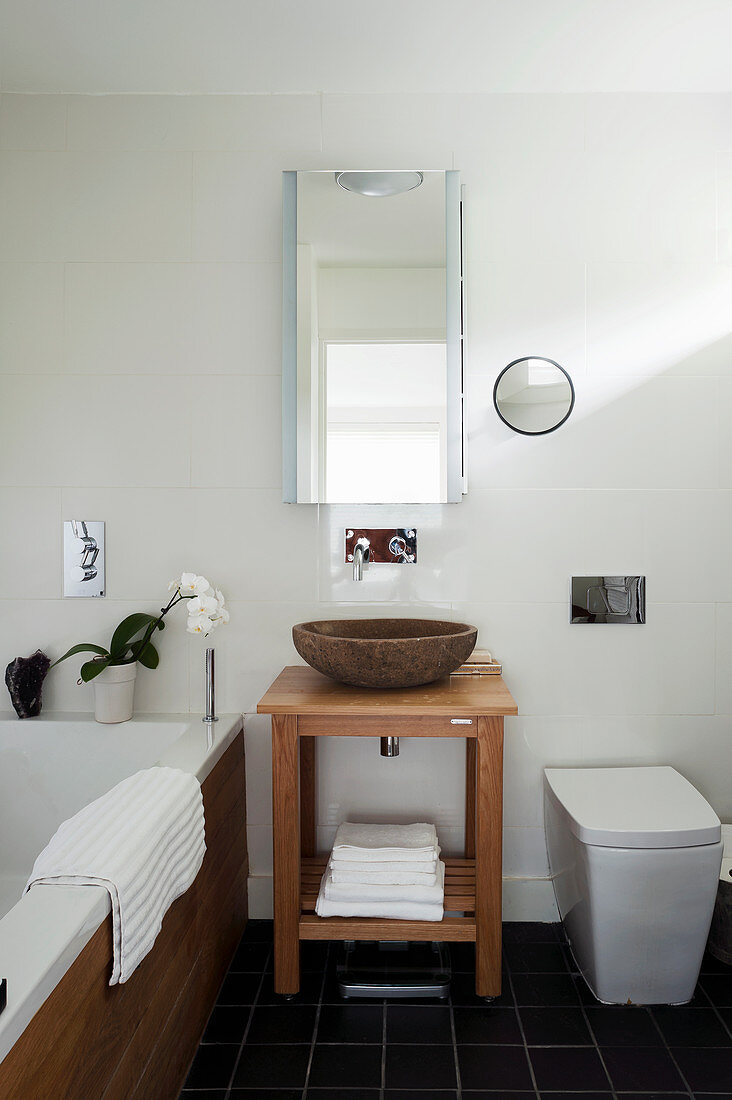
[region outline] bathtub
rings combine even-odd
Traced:
[[[29,1024],[105,922],[110,912],[108,892],[100,887],[39,886],[20,896],[35,859],[61,822],[125,777],[157,763],[192,772],[202,784],[206,814],[209,873],[214,854],[210,851],[207,788],[212,790],[213,771],[226,752],[228,761],[243,759],[242,716],[225,715],[214,725],[205,725],[198,716],[146,716],[112,727],[95,723],[89,716],[68,714],[21,721],[14,719],[0,721],[0,978],[7,978],[7,1006],[0,1016],[0,1093],[3,1085],[2,1064]],[[222,761],[216,781],[216,791],[227,781],[231,765]],[[134,983],[136,973],[125,986],[112,987],[122,991]]]

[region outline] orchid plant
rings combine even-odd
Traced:
[[[77,653],[88,652],[96,655],[81,666],[79,682],[89,682],[110,666],[129,664],[137,662],[152,670],[159,665],[159,655],[151,640],[156,631],[165,629],[164,616],[182,601],[188,601],[187,632],[206,636],[217,627],[230,621],[222,591],[214,588],[204,576],[184,571],[180,577],[170,582],[168,589],[173,594],[158,616],[145,613],[135,613],[125,618],[114,631],[108,650],[92,643],[78,643],[50,666],[56,665]]]

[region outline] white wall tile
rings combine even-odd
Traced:
[[[0,514],[3,518],[3,530],[7,532],[1,556],[2,564],[0,571],[0,599],[48,600],[58,598],[62,593],[62,560],[61,493],[59,489],[37,487],[33,488],[0,488]]]
[[[654,149],[658,150],[707,151],[732,147],[732,96],[724,94],[595,94],[585,97],[587,149],[591,152],[611,149],[621,156]]]
[[[61,369],[64,322],[64,269],[62,264],[46,263],[0,263],[0,373],[50,373]]]
[[[194,153],[193,225],[193,259],[199,261],[226,261],[268,263],[281,261],[281,171],[292,168],[289,157],[246,152],[226,153]]]
[[[661,377],[641,379],[584,380],[577,383],[575,408],[561,431],[533,438],[518,435],[499,422],[492,403],[493,379],[473,374],[468,377],[468,431],[470,486],[510,488],[707,489],[718,486],[716,408],[722,380],[711,378],[701,383],[693,377]]]
[[[186,485],[189,481],[189,448],[190,426],[187,397],[188,380],[179,380],[173,388],[164,378],[96,376],[72,386],[63,376],[38,376],[0,376],[0,407],[3,411],[3,427],[0,436],[0,476],[4,485],[105,485],[109,486]]]
[[[267,151],[278,148],[286,149],[290,155],[320,149],[320,97],[315,95],[185,96],[130,96],[69,96],[68,145],[70,149],[97,149],[130,150],[153,149],[222,151],[226,150]]]
[[[194,374],[279,374],[282,368],[281,335],[281,264],[258,263],[228,264],[208,263],[191,265],[193,299],[191,305],[193,340],[191,351]]]
[[[732,603],[719,603],[716,608],[716,713],[732,716]]]
[[[193,298],[191,265],[176,263],[73,263],[66,266],[66,317],[65,368],[68,373],[111,374],[189,374],[193,364],[192,348],[193,328],[191,315]]]
[[[488,374],[494,379],[511,360],[529,355],[540,355],[558,361],[575,379],[585,373],[585,266],[582,262],[572,263],[488,263],[474,260],[466,268],[466,309],[467,369],[471,372]]]
[[[503,873],[505,877],[546,878],[549,873],[544,827],[518,827],[506,826],[503,832]]]
[[[587,344],[588,370],[592,376],[633,375],[726,375],[732,351],[732,338],[729,332],[729,303],[732,292],[732,264],[608,262],[588,264],[587,299]]]
[[[317,576],[313,566],[317,543],[315,508],[296,509],[281,502],[279,490],[133,488],[75,488],[63,489],[63,517],[82,515],[106,520],[107,587],[110,598],[163,599],[168,581],[190,569],[204,574],[223,591],[228,600],[272,601],[317,599]],[[145,568],[140,569],[140,554],[144,550]]]
[[[246,487],[267,488],[281,486],[281,380],[279,376],[230,376],[200,377],[192,380],[191,416],[192,424],[191,457],[191,483],[199,487]]]
[[[245,718],[245,744],[247,795],[247,823],[255,825],[265,825],[272,823],[272,808],[271,783],[272,767],[271,724],[270,717],[266,715],[248,714]]]
[[[503,663],[503,674],[522,715],[665,714],[710,714],[714,712],[714,604],[648,604],[645,625],[619,625],[612,629],[594,625],[569,623],[568,601],[557,604],[524,604],[454,605],[455,615],[479,627],[481,644],[492,650]],[[684,659],[685,677],[678,676],[680,654]]]
[[[640,148],[621,156],[617,150],[603,146],[598,151],[587,155],[587,258],[591,261],[679,261],[713,262],[716,258],[715,223],[715,153],[676,147],[659,150]]]
[[[0,170],[0,238],[4,259],[27,261],[176,261],[190,258],[191,156],[185,153],[159,152],[134,153],[110,151],[84,152],[41,152],[6,152]]]
[[[722,262],[732,262],[732,150],[725,150],[718,153],[716,161],[717,234],[717,259]]]
[[[250,872],[254,875],[272,875],[272,826],[250,825],[247,828],[247,844],[250,867]]]
[[[68,97],[60,95],[22,95],[3,93],[0,97],[0,148],[19,150],[63,150],[66,146],[66,125]]]
[[[467,263],[486,260],[516,264],[522,262],[583,262],[586,257],[585,235],[586,183],[585,155],[580,151],[548,149],[542,153],[539,164],[534,150],[522,149],[508,157],[488,146],[474,144],[460,157],[459,166],[465,177],[466,199],[464,218],[465,234],[464,238]]]

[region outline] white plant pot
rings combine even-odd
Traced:
[[[93,681],[95,697],[95,718],[97,722],[108,724],[125,722],[132,719],[135,682],[137,671],[137,661],[130,664],[107,666]]]

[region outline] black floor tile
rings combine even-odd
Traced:
[[[654,1009],[653,1014],[669,1046],[712,1047],[732,1046],[732,1039],[713,1008],[687,1008],[683,1006],[668,1006]]]
[[[719,960],[708,951],[705,951],[702,962],[701,969],[701,974],[714,973],[718,973],[727,974],[732,981],[732,966],[729,965]]]
[[[271,943],[273,940],[273,920],[249,920],[242,938],[242,942],[267,942]]]
[[[463,1089],[496,1090],[523,1090],[532,1088],[532,1084],[526,1052],[522,1047],[463,1046],[458,1048],[458,1058]]]
[[[591,1047],[529,1048],[529,1054],[539,1090],[567,1090],[572,1089],[609,1090],[610,1085],[597,1050]]]
[[[575,1091],[566,1091],[546,1090],[540,1093],[542,1100],[577,1100],[612,1100],[612,1092],[594,1091],[587,1092]],[[637,1098],[634,1093],[634,1100]]]
[[[229,971],[236,972],[262,972],[269,962],[272,952],[272,945],[268,942],[252,942],[242,941],[237,949]]]
[[[526,1006],[519,1009],[520,1016],[528,1046],[578,1046],[593,1045],[593,1040],[584,1018],[582,1010],[578,1007],[530,1007]]]
[[[304,1087],[310,1052],[310,1044],[294,1045],[244,1045],[234,1079],[235,1087],[253,1089],[278,1088],[294,1089]]]
[[[732,1007],[719,1007],[717,1010],[719,1014],[731,1035],[732,1035]]]
[[[250,1005],[254,1003],[262,979],[259,974],[239,973],[229,973],[225,979],[219,992],[217,1005]]]
[[[508,1045],[521,1044],[523,1040],[519,1026],[516,1011],[513,1007],[485,1005],[473,1007],[454,1007],[453,1012],[457,1044],[503,1044]]]
[[[320,1014],[317,1037],[317,1043],[381,1043],[383,1032],[383,1008],[379,1005],[322,1005]]]
[[[451,1012],[449,1007],[415,1006],[389,1004],[386,1010],[386,1043],[405,1044],[452,1044]]]
[[[732,1093],[728,1092],[721,1093],[719,1092],[712,1093],[704,1092],[697,1092],[694,1093],[695,1100],[732,1100]]]
[[[191,1090],[184,1089],[180,1094],[181,1100],[224,1100],[227,1094],[226,1089],[213,1089]]]
[[[728,1007],[732,1006],[732,977],[728,974],[715,974],[713,975],[703,975],[700,981],[700,985],[712,1004],[720,1006],[724,1006]]]
[[[617,1096],[626,1100],[680,1100],[688,1098],[689,1094],[687,1091],[660,1092],[656,1091],[652,1092],[622,1092],[618,1091]]]
[[[579,1000],[575,984],[569,974],[515,974],[512,979],[515,1000],[517,1005],[548,1006],[546,1007],[578,1005]]]
[[[613,1084],[618,1091],[640,1091],[644,1090],[673,1091],[684,1090],[685,1086],[668,1052],[664,1048],[650,1047],[639,1048],[627,1047],[606,1047],[601,1050],[603,1058]]]
[[[250,1006],[224,1006],[218,1005],[213,1011],[207,1025],[202,1039],[202,1043],[233,1043],[240,1044],[244,1036],[252,1010]]]
[[[200,1046],[193,1062],[185,1083],[185,1089],[208,1089],[227,1088],[229,1083],[239,1050],[237,1044],[225,1045],[216,1045]]]
[[[516,922],[505,922],[502,929],[504,946],[510,943],[550,943],[563,942],[563,931],[560,923]]]
[[[507,961],[509,970],[514,974],[521,973],[566,973],[568,968],[563,948],[557,943],[521,943],[515,944],[507,943],[505,947],[505,957]]]
[[[232,1100],[301,1100],[302,1096],[302,1089],[285,1089],[254,1088],[250,1089],[232,1089],[229,1095]],[[196,1093],[190,1095],[190,1100],[195,1100]]]
[[[378,1089],[381,1084],[382,1049],[380,1045],[355,1044],[351,1045],[338,1045],[316,1044],[314,1051],[309,1080],[309,1086],[334,1089],[357,1088],[369,1088]]]
[[[334,1089],[308,1087],[307,1094],[308,1098],[321,1098],[321,1100],[379,1100],[381,1090],[377,1089],[342,1088]],[[261,1100],[268,1100],[264,1095]]]
[[[422,1090],[408,1090],[386,1089],[385,1094],[386,1100],[419,1100],[423,1097],[427,1100],[456,1100],[458,1093],[454,1090],[444,1090],[430,1091],[426,1093]]]
[[[470,943],[456,942],[449,945],[450,962],[453,973],[475,973],[475,947],[474,943]]]
[[[671,1051],[693,1091],[706,1091],[729,1090],[732,1083],[732,1049],[674,1047]]]
[[[330,960],[330,954],[329,950],[330,946],[329,942],[307,941],[300,944],[300,956],[301,968],[303,972],[318,971],[321,976],[326,966]]]
[[[247,1044],[294,1043],[308,1043],[312,1041],[317,1009],[316,1006],[287,1004],[283,1006],[262,1005],[254,1008],[247,1038]]]
[[[455,1066],[454,1049],[452,1045],[394,1045],[386,1047],[386,1067],[385,1088],[390,1089],[410,1089],[419,1090],[456,1088],[457,1084]]]
[[[528,1092],[511,1090],[509,1094],[502,1091],[490,1090],[467,1090],[463,1088],[462,1093],[464,1100],[536,1100],[536,1095],[534,1091]],[[598,1100],[598,1094],[595,1094],[594,1100]]]
[[[307,1094],[308,1098],[321,1098],[321,1100],[379,1100],[380,1094],[380,1089],[358,1089],[344,1088],[333,1089],[308,1087]],[[267,1100],[263,1095],[262,1100]]]
[[[663,1040],[656,1027],[648,1010],[640,1007],[596,1005],[586,1007],[587,1018],[599,1046],[604,1047],[625,1046],[642,1047],[663,1045]]]
[[[305,973],[301,974],[300,989],[291,1002],[287,1002],[283,996],[275,992],[273,975],[265,973],[257,1002],[259,1004],[281,1005],[286,1003],[297,1004],[317,1004],[320,999],[321,988],[323,983],[322,974],[318,973]]]
[[[475,995],[475,974],[455,974],[452,979],[450,995],[453,1004],[461,1006],[486,1006],[486,999]],[[513,999],[509,981],[505,976],[502,982],[502,993],[490,1003],[496,1006],[513,1006]]]

